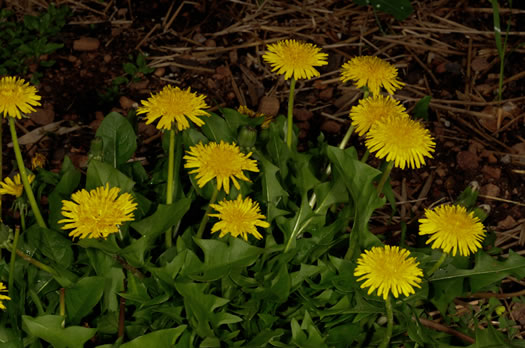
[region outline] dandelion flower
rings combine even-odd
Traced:
[[[0,182],[0,194],[5,195],[7,194],[16,196],[17,198],[21,196],[23,192],[24,188],[21,179],[20,174],[16,174],[13,179],[14,181],[10,178],[6,177],[3,182]],[[28,180],[30,184],[34,181],[35,177],[34,175],[29,175]]]
[[[382,87],[389,93],[393,94],[396,90],[401,88],[405,84],[397,79],[398,75],[397,69],[389,63],[375,56],[359,56],[353,58],[342,66],[341,71],[342,75],[341,78],[342,82],[346,82],[350,80],[354,80],[357,87],[359,88],[367,86],[370,91],[373,95],[377,95]]]
[[[426,244],[432,243],[432,249],[441,248],[446,254],[451,252],[454,257],[458,250],[460,255],[467,256],[472,252],[473,253],[481,247],[481,242],[485,235],[485,230],[483,225],[477,217],[475,217],[473,212],[468,213],[465,207],[457,205],[443,205],[431,210],[425,210],[425,217],[419,220],[420,226],[419,235],[431,235]]]
[[[137,110],[137,114],[146,114],[146,124],[150,124],[159,119],[157,129],[171,130],[174,123],[179,131],[189,128],[190,126],[188,119],[195,123],[198,126],[202,126],[205,122],[197,116],[210,116],[204,109],[209,107],[204,100],[206,96],[196,94],[191,92],[190,88],[183,90],[179,88],[168,85],[161,90],[158,94],[152,96],[145,101],[142,101],[143,106],[140,106]]]
[[[359,104],[353,107],[350,112],[350,117],[352,121],[352,125],[356,128],[357,133],[361,136],[367,132],[374,123],[389,116],[396,117],[409,117],[404,106],[400,105],[398,101],[390,97],[377,94],[359,101]]]
[[[3,303],[4,300],[10,300],[12,299],[8,296],[1,294],[1,293],[5,293],[8,291],[5,285],[1,282],[0,281],[0,309],[5,310],[6,308],[4,304]]]
[[[34,170],[37,168],[43,168],[46,162],[46,158],[43,154],[39,153],[37,153],[32,157],[31,162],[33,171]]]
[[[212,233],[220,231],[219,237],[222,237],[228,233],[235,237],[241,236],[246,240],[249,233],[258,239],[262,239],[262,235],[257,230],[257,226],[264,228],[271,226],[268,222],[264,221],[266,217],[260,213],[259,203],[252,201],[248,196],[243,200],[239,194],[236,200],[224,200],[216,204],[209,205],[219,213],[209,214],[209,216],[216,217],[220,219],[212,228]]]
[[[284,40],[274,44],[270,44],[267,48],[268,52],[262,58],[272,66],[272,71],[277,71],[278,74],[284,74],[285,81],[292,76],[295,80],[302,79],[310,79],[321,74],[313,67],[322,66],[328,64],[326,59],[328,55],[326,53],[322,53],[318,47],[312,44],[294,40]]]
[[[395,166],[403,169],[407,166],[413,168],[419,168],[426,163],[424,157],[428,157],[432,158],[431,152],[434,152],[435,143],[429,131],[418,122],[405,117],[389,117],[375,122],[367,134],[365,143],[370,152],[378,151],[375,156],[382,159],[386,157],[386,161],[393,162]]]
[[[204,187],[206,183],[215,178],[217,179],[217,189],[220,190],[223,186],[225,192],[229,195],[230,183],[230,178],[236,188],[240,190],[240,185],[236,179],[238,179],[250,182],[250,179],[242,172],[245,170],[254,172],[258,172],[256,160],[250,159],[252,153],[244,154],[240,152],[240,148],[235,144],[228,144],[221,141],[219,144],[215,142],[211,142],[205,145],[201,143],[191,147],[189,151],[184,157],[186,161],[185,168],[195,168],[188,173],[192,174],[196,174],[197,183],[200,188]]]
[[[0,113],[3,113],[4,117],[8,116],[21,119],[23,114],[27,114],[35,111],[36,110],[32,107],[42,105],[37,101],[41,99],[41,97],[37,95],[37,89],[23,79],[19,79],[16,77],[11,77],[7,76],[0,79]]]
[[[420,287],[421,279],[423,272],[418,266],[419,264],[414,257],[409,257],[410,253],[405,249],[401,249],[397,246],[387,246],[381,247],[375,247],[362,253],[358,259],[354,273],[358,281],[366,280],[360,288],[369,288],[368,293],[369,295],[377,289],[377,295],[382,296],[386,301],[390,291],[396,299],[401,293],[406,296],[415,293],[414,287]]]
[[[119,194],[121,189],[117,187],[109,188],[109,183],[88,192],[87,190],[83,189],[71,195],[71,201],[63,200],[62,214],[65,218],[57,222],[66,224],[61,229],[73,229],[68,236],[82,238],[107,238],[110,234],[119,232],[119,227],[123,222],[135,220],[133,213],[136,208],[137,204],[133,202],[132,196],[128,193]]]

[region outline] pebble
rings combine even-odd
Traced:
[[[324,101],[328,101],[328,100],[332,99],[333,95],[334,88],[332,87],[330,87],[320,91],[319,95],[320,99]]]
[[[480,194],[488,196],[497,197],[499,197],[501,191],[499,187],[497,185],[490,183],[481,187],[480,192]]]
[[[77,51],[94,51],[98,49],[100,45],[100,41],[98,39],[89,37],[83,37],[73,42],[73,49]]]
[[[156,69],[153,74],[158,77],[162,77],[165,73],[166,69],[164,67],[160,67]]]
[[[121,109],[128,110],[135,106],[137,103],[131,99],[125,96],[121,96],[119,100],[120,106],[123,108]]]
[[[310,110],[302,108],[298,108],[294,109],[294,118],[300,121],[306,121],[312,118],[313,116],[313,114]]]
[[[469,151],[462,151],[457,154],[457,158],[456,158],[458,166],[462,169],[466,170],[478,168],[479,164],[479,160],[477,155],[476,154]]]
[[[506,218],[500,221],[499,221],[497,225],[498,229],[504,229],[504,230],[512,228],[515,226],[516,226],[517,222],[516,221],[512,216],[508,215]]]
[[[109,63],[112,59],[112,56],[108,54],[104,55],[103,59],[105,63]]]
[[[337,133],[340,131],[341,127],[341,123],[337,122],[333,120],[325,120],[321,126],[321,130],[328,133]]]
[[[259,104],[258,111],[256,112],[272,117],[276,116],[279,110],[280,104],[278,98],[277,98],[273,96],[263,96],[260,101]]]
[[[487,166],[489,165],[484,165],[482,168],[482,172],[491,178],[496,179],[494,180],[499,180],[501,176],[501,168],[497,167]]]

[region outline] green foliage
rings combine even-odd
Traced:
[[[128,56],[129,61],[122,64],[124,74],[113,79],[111,85],[103,92],[99,92],[99,96],[103,102],[111,102],[118,96],[121,94],[121,87],[130,83],[141,81],[145,75],[151,74],[155,69],[150,67],[147,65],[145,56],[141,53],[139,53],[134,60],[132,55]]]
[[[48,8],[46,12],[37,16],[25,15],[22,21],[16,21],[15,15],[10,11],[4,8],[0,12],[0,75],[25,75],[28,70],[29,64],[34,63],[44,67],[48,67],[54,64],[53,60],[43,59],[43,56],[54,52],[64,46],[60,43],[53,42],[54,39],[66,23],[66,19],[70,14],[70,9],[66,6],[55,7],[52,3]],[[35,71],[33,74],[32,82],[38,81],[39,73]]]
[[[45,185],[42,194],[49,197],[49,228],[38,227],[31,219],[18,244],[25,254],[47,266],[43,268],[18,257],[5,320],[0,325],[0,339],[25,346],[81,347],[92,339],[100,347],[365,347],[378,345],[386,334],[383,299],[367,293],[353,274],[360,251],[383,243],[370,229],[368,224],[378,209],[386,210],[386,198],[379,198],[375,184],[383,172],[359,160],[355,147],[344,149],[328,145],[321,136],[314,148],[301,153],[288,147],[283,140],[285,117],[279,117],[266,129],[260,129],[260,119],[250,119],[231,109],[221,109],[222,115],[212,114],[204,127],[185,130],[180,137],[184,150],[200,142],[216,141],[235,142],[245,127],[255,129],[246,152],[252,151],[260,171],[247,174],[251,181],[239,181],[240,189],[232,188],[229,196],[220,191],[218,199],[235,199],[239,193],[257,201],[271,226],[260,230],[264,239],[224,237],[210,231],[217,218],[210,219],[201,238],[195,235],[215,182],[201,188],[183,166],[174,175],[177,179],[173,203],[165,204],[167,160],[159,160],[151,170],[134,161],[137,137],[129,120],[116,113],[108,114],[97,131],[87,171],[81,174],[66,157],[59,173],[39,176],[56,185]],[[525,278],[525,259],[512,251],[507,257],[496,258],[480,250],[474,257],[448,257],[440,269],[425,279],[414,295],[393,300],[395,320],[391,346],[457,346],[461,343],[453,336],[427,328],[422,319],[431,320],[427,311],[439,309],[448,324],[477,339],[476,346],[516,346],[514,323],[499,300],[480,301],[480,310],[457,314],[453,300],[483,291],[494,291],[505,277]],[[138,205],[133,222],[123,224],[118,232],[103,240],[71,240],[60,224],[62,201],[81,188],[90,190],[103,185],[117,187],[133,196]],[[442,254],[427,247],[410,250],[426,273]],[[456,201],[470,209],[475,208],[477,192],[468,187]],[[6,225],[0,232],[4,247],[11,247],[12,231]],[[6,278],[8,266],[3,260],[0,264],[0,277]],[[168,230],[173,236],[173,245],[167,246],[164,239]],[[496,321],[507,331],[501,332],[487,324]],[[325,175],[328,164],[331,169],[331,175]],[[175,160],[182,160],[183,150]]]

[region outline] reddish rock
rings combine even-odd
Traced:
[[[121,96],[123,97],[120,97],[119,102],[122,109],[127,110],[131,109],[133,107],[138,106],[136,102],[129,98],[125,96]]]
[[[456,158],[458,166],[462,169],[465,170],[470,170],[478,168],[479,164],[479,159],[477,155],[476,154],[469,151],[462,151],[457,154],[457,158]]]
[[[482,195],[495,197],[499,197],[501,191],[499,187],[491,183],[488,184],[483,186],[480,190],[480,194]]]
[[[93,51],[97,50],[100,46],[100,42],[98,39],[94,38],[87,37],[83,37],[73,42],[73,49],[77,51]]]
[[[498,180],[501,176],[501,168],[497,167],[494,167],[486,165],[482,167],[482,172],[491,178]]]
[[[332,99],[333,95],[334,88],[332,86],[321,91],[319,94],[320,99],[324,101],[328,101],[328,100]]]
[[[263,96],[260,101],[259,104],[258,111],[256,112],[272,117],[276,116],[279,110],[280,104],[278,98],[277,98],[273,96]]]
[[[504,229],[502,230],[510,229],[516,226],[517,224],[516,220],[511,216],[509,214],[506,218],[498,222],[497,227],[499,229]]]
[[[294,109],[294,118],[298,120],[299,121],[306,121],[312,118],[313,117],[313,113],[309,110],[302,108],[296,108],[298,109]]]
[[[340,131],[341,127],[341,123],[337,122],[333,120],[325,120],[321,126],[321,131],[328,133],[337,133]]]

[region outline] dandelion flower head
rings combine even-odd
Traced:
[[[10,296],[4,295],[1,293],[6,293],[8,291],[5,285],[1,282],[0,283],[0,309],[5,310],[6,308],[4,304],[3,305],[3,301],[7,300],[11,300]]]
[[[3,113],[4,117],[8,116],[21,119],[23,114],[27,114],[35,111],[34,106],[40,106],[41,104],[37,101],[42,98],[37,93],[37,89],[24,80],[8,76],[0,78],[0,113]]]
[[[221,220],[213,225],[211,233],[220,232],[219,238],[229,233],[234,237],[242,236],[246,240],[249,233],[258,239],[262,239],[262,235],[257,230],[257,226],[264,228],[271,226],[268,222],[264,221],[266,217],[260,213],[260,208],[258,203],[251,200],[251,198],[247,197],[243,200],[239,194],[236,200],[224,200],[216,204],[209,205],[218,212],[210,215],[210,216],[219,218]]]
[[[267,53],[263,55],[263,59],[271,65],[273,71],[277,71],[278,74],[284,74],[285,81],[291,77],[296,80],[301,79],[310,79],[321,74],[314,68],[328,64],[326,53],[322,53],[320,48],[312,44],[294,40],[284,40],[273,44],[269,44],[267,48]]]
[[[192,146],[184,157],[186,161],[185,168],[194,168],[188,173],[196,175],[197,183],[200,188],[204,187],[206,183],[215,178],[217,179],[217,191],[224,187],[225,192],[229,195],[230,183],[230,178],[236,188],[240,190],[240,186],[237,180],[238,179],[250,182],[250,179],[244,174],[243,170],[255,172],[259,172],[256,160],[250,159],[251,153],[243,154],[240,149],[236,144],[229,144],[222,141],[220,143],[212,142],[205,144],[200,143],[195,146]]]
[[[164,87],[161,91],[147,99],[142,101],[143,106],[140,106],[137,110],[137,114],[146,114],[146,124],[150,124],[159,119],[157,129],[171,130],[174,123],[179,131],[190,128],[189,119],[198,126],[202,126],[205,122],[198,116],[210,116],[204,109],[209,107],[204,100],[206,96],[197,94],[191,92],[190,88],[183,90],[169,85]]]
[[[387,117],[409,117],[404,106],[400,105],[398,101],[388,96],[378,94],[360,100],[358,105],[352,107],[350,113],[350,117],[352,121],[352,125],[356,128],[356,132],[361,136],[367,132],[374,123]]]
[[[37,168],[43,168],[46,162],[46,158],[43,154],[39,153],[36,153],[31,159],[31,163],[33,171],[34,170]]]
[[[418,168],[425,164],[425,157],[432,158],[431,152],[434,152],[435,143],[429,131],[418,122],[406,117],[388,117],[374,123],[367,134],[365,144],[370,152],[376,152],[375,156],[381,159],[386,157],[386,161],[394,162],[394,166],[403,169],[407,166],[411,168]]]
[[[481,242],[485,236],[485,230],[483,225],[477,217],[475,217],[473,212],[468,213],[465,207],[457,205],[442,205],[432,210],[425,210],[425,217],[419,220],[420,226],[419,234],[430,236],[426,243],[431,244],[434,249],[438,248],[442,249],[445,253],[451,253],[454,257],[458,251],[461,256],[467,256],[481,248]]]
[[[63,230],[72,229],[68,236],[82,238],[102,238],[106,239],[110,234],[118,232],[121,224],[127,221],[133,221],[134,217],[133,213],[137,206],[133,201],[132,196],[128,193],[123,193],[119,195],[120,191],[118,187],[109,188],[109,183],[105,186],[101,186],[89,191],[83,189],[71,195],[71,201],[67,200],[63,200],[62,214],[65,218],[57,222],[65,224],[62,228]]]
[[[377,295],[382,297],[386,300],[391,292],[396,299],[401,293],[406,296],[415,293],[414,287],[420,287],[421,279],[423,272],[418,266],[419,264],[414,257],[409,257],[410,254],[408,250],[393,246],[387,246],[381,247],[375,247],[362,253],[358,259],[354,274],[361,281],[366,280],[361,284],[361,288],[369,288],[368,293],[369,295],[377,289]]]
[[[382,87],[389,93],[392,94],[398,89],[399,89],[405,84],[397,79],[398,75],[397,69],[389,63],[375,56],[358,56],[345,63],[341,68],[341,79],[343,83],[351,80],[355,81],[355,85],[359,88],[367,86],[370,91],[373,95],[377,95]]]
[[[0,194],[5,195],[7,194],[16,196],[17,198],[21,196],[23,192],[24,188],[21,179],[20,174],[16,174],[13,179],[6,177],[3,182],[0,182]],[[30,184],[34,181],[35,177],[34,175],[29,175],[28,180]]]

